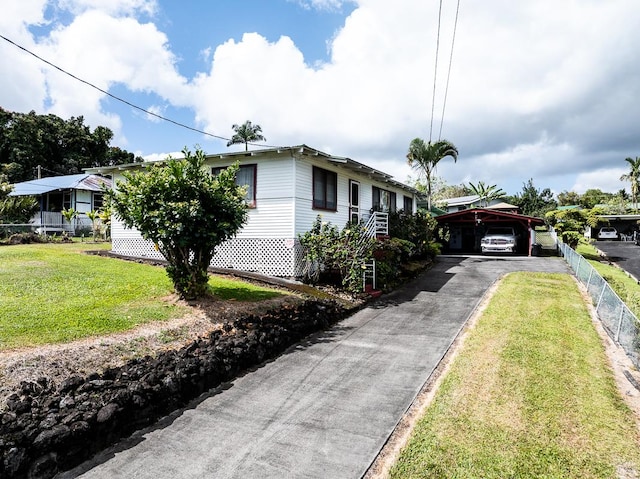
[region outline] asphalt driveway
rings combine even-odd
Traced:
[[[571,273],[561,258],[532,257],[441,257],[433,268],[405,287],[353,315],[329,330],[316,335],[272,361],[217,390],[147,430],[142,431],[74,470],[58,476],[64,478],[257,478],[359,478],[364,475],[391,433],[492,283],[507,272],[524,270]]]
[[[595,241],[595,247],[606,255],[609,260],[613,262],[636,278],[640,280],[640,247],[631,241]]]

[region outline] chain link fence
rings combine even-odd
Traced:
[[[591,298],[604,328],[612,339],[623,348],[635,366],[640,368],[640,322],[635,315],[612,289],[607,282],[584,257],[564,243],[559,243],[559,248],[563,256],[575,273],[576,277],[586,288]]]

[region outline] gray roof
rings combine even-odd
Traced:
[[[84,173],[78,174],[43,178],[14,184],[14,188],[8,196],[30,196],[41,195],[52,191],[74,189],[79,190],[96,191],[94,192],[102,191],[102,186],[111,187],[111,180],[98,175]]]
[[[455,206],[468,205],[480,200],[480,195],[470,195],[466,196],[444,199],[437,202],[440,203],[446,203],[448,207]]]
[[[206,154],[207,159],[213,159],[217,158],[221,159],[228,158],[233,160],[245,157],[252,157],[256,158],[262,155],[269,154],[291,154],[293,153],[318,158],[336,165],[339,165],[349,170],[365,174],[376,180],[387,183],[402,189],[410,191],[416,195],[421,197],[422,193],[410,186],[393,179],[392,175],[388,174],[346,157],[337,156],[320,151],[303,144],[301,145],[285,147],[271,147],[263,149],[234,151],[215,154]],[[156,163],[167,160],[158,160],[132,163],[119,165],[85,168],[85,171],[93,173],[111,174],[115,171],[127,170],[134,168],[144,168]]]

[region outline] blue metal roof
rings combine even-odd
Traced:
[[[103,184],[110,188],[111,180],[107,178],[97,175],[82,173],[84,174],[69,175],[43,178],[14,184],[14,188],[8,196],[28,196],[41,195],[52,191],[72,189],[94,191],[101,191]]]

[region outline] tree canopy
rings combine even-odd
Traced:
[[[640,185],[640,157],[630,158],[632,157],[628,157],[624,160],[628,163],[629,169],[629,173],[623,174],[620,178],[621,181],[629,181],[631,186],[631,195],[634,209],[637,209],[638,196],[638,192]]]
[[[227,146],[244,143],[246,152],[248,149],[248,144],[251,142],[266,141],[266,138],[262,134],[262,129],[260,125],[256,124],[255,125],[250,121],[246,121],[244,124],[240,125],[235,124],[231,126],[235,133],[227,144]]]
[[[522,192],[506,199],[508,202],[518,206],[522,214],[542,218],[547,212],[557,208],[557,202],[553,199],[553,194],[549,188],[541,190],[534,186],[533,179],[529,179],[528,182],[523,184]]]
[[[7,111],[0,107],[0,172],[5,174],[10,184],[37,178],[37,166],[42,167],[48,175],[61,175],[81,173],[83,168],[131,163],[142,159],[127,151],[110,145],[114,133],[108,128],[99,125],[92,131],[81,116],[65,120],[53,114],[40,115],[32,111],[27,114]]]
[[[127,181],[118,181],[116,189],[108,194],[113,212],[128,227],[138,229],[144,239],[152,241],[168,262],[167,273],[172,280],[177,293],[183,298],[192,299],[206,295],[208,279],[207,271],[217,246],[235,236],[247,219],[247,206],[244,199],[244,187],[237,186],[234,179],[239,165],[234,165],[213,176],[202,167],[206,156],[199,148],[192,154],[186,147],[183,151],[185,158],[181,160],[170,159],[166,162],[155,164],[144,171],[135,172],[125,171],[123,175]]]
[[[423,174],[426,182],[428,209],[430,212],[432,204],[432,188],[433,172],[438,163],[445,157],[450,156],[456,161],[458,155],[458,151],[454,144],[446,140],[440,140],[434,143],[426,142],[420,138],[416,138],[411,141],[408,149],[407,158],[409,165]]]
[[[483,181],[479,181],[477,184],[469,183],[469,188],[472,193],[479,196],[480,206],[485,208],[492,200],[504,198],[506,194],[502,189],[497,187],[497,185],[486,185]]]

